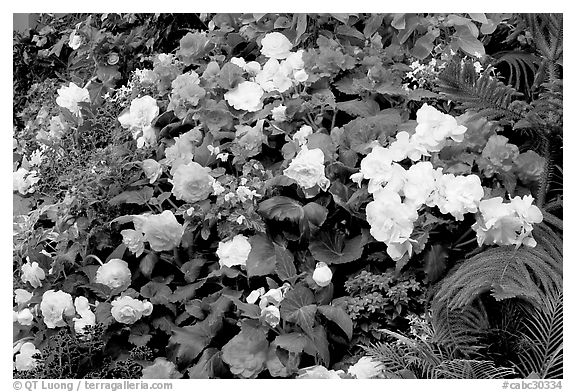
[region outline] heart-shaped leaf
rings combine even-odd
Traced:
[[[353,323],[349,315],[341,308],[336,306],[328,305],[318,306],[318,311],[324,316],[338,325],[345,333],[349,340],[352,338],[353,327]]]
[[[250,238],[251,249],[246,262],[246,269],[249,277],[266,275],[274,272],[276,264],[276,252],[274,244],[265,234],[258,234]]]
[[[314,324],[317,307],[314,303],[314,296],[311,290],[303,286],[298,286],[287,293],[280,305],[280,314],[282,319],[296,324],[302,328],[307,334],[311,334]]]
[[[359,235],[351,239],[346,239],[342,234],[336,233],[330,234],[322,233],[317,240],[311,243],[309,247],[313,257],[317,261],[325,262],[327,264],[341,264],[350,262],[358,259],[362,256],[363,248],[362,236]]]

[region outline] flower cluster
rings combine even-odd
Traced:
[[[368,191],[373,194],[374,200],[367,205],[366,210],[367,220],[371,227],[370,231],[374,238],[387,244],[387,252],[393,260],[398,260],[406,254],[412,255],[412,241],[410,237],[414,228],[414,223],[418,217],[418,209],[424,205],[431,207],[438,207],[442,214],[451,214],[457,220],[464,220],[464,213],[476,213],[484,192],[479,177],[475,175],[459,176],[449,173],[444,175],[441,168],[435,169],[431,163],[424,161],[415,163],[407,170],[399,163],[407,158],[414,162],[431,153],[440,151],[448,138],[458,142],[463,140],[466,127],[459,125],[453,117],[442,113],[425,104],[417,113],[417,126],[414,134],[410,136],[407,132],[401,131],[387,148],[376,144],[368,155],[361,162],[360,172],[352,176],[353,180],[359,182],[368,178]]]
[[[167,210],[159,214],[147,214],[132,216],[134,223],[135,230],[127,229],[122,232],[124,244],[129,248],[132,253],[141,254],[144,248],[144,241],[148,242],[151,248],[156,251],[168,251],[173,249],[179,245],[184,232],[184,228],[177,220],[172,211]]]
[[[128,110],[117,119],[123,127],[129,129],[134,139],[137,140],[137,145],[140,149],[145,146],[152,146],[156,145],[156,132],[151,124],[154,119],[159,113],[159,108],[155,99],[150,96],[145,96],[133,99]]]
[[[64,86],[57,90],[58,96],[56,99],[56,103],[60,106],[69,110],[73,114],[78,117],[82,116],[81,115],[81,109],[78,103],[90,103],[90,97],[89,92],[86,88],[82,88],[72,82],[70,82],[68,87]]]
[[[263,106],[262,99],[265,92],[273,92],[284,93],[292,87],[307,80],[309,76],[304,69],[303,50],[291,52],[292,45],[286,36],[278,32],[273,32],[266,35],[261,42],[262,46],[261,53],[270,59],[262,66],[256,61],[246,62],[243,58],[233,57],[230,62],[243,70],[248,76],[250,80],[240,82],[223,96],[227,102],[236,109],[252,112],[259,111]]]
[[[534,200],[532,196],[517,196],[511,199],[509,203],[504,203],[503,197],[498,197],[482,200],[479,205],[480,212],[477,218],[477,222],[471,227],[476,231],[477,240],[479,245],[487,244],[508,245],[513,245],[517,248],[523,245],[531,247],[535,246],[536,242],[532,236],[533,224],[542,222],[543,218],[542,213],[538,207],[532,204]]]
[[[280,312],[279,307],[287,292],[291,288],[290,284],[286,283],[284,285],[278,288],[272,288],[267,291],[262,287],[256,290],[254,290],[246,297],[246,302],[250,304],[255,304],[257,301],[261,310],[260,319],[264,321],[267,324],[274,328],[280,323]]]
[[[288,167],[284,171],[284,175],[295,180],[300,187],[306,192],[318,187],[324,191],[327,190],[330,185],[330,181],[325,177],[324,154],[321,149],[317,148],[309,150],[307,146],[303,145],[301,149],[294,159],[293,158]]]
[[[172,88],[172,92],[170,96],[170,102],[168,106],[168,110],[173,110],[175,115],[179,118],[184,119],[189,109],[198,105],[200,99],[206,95],[206,91],[200,86],[200,80],[198,74],[193,71],[188,72],[177,76],[171,83]]]

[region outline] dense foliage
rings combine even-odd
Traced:
[[[59,18],[43,13],[38,27],[14,36],[14,252],[14,377],[23,378],[563,378],[562,334],[562,17],[553,14],[70,14]]]

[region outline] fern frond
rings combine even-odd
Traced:
[[[554,258],[540,244],[533,248],[522,247],[516,250],[513,246],[491,248],[467,260],[459,266],[455,273],[445,279],[435,297],[436,301],[445,302],[449,309],[463,308],[470,304],[483,293],[491,291],[493,297],[498,300],[517,297],[523,298],[535,304],[542,304],[545,298],[562,286],[562,261]]]
[[[368,356],[377,361],[383,364],[385,371],[390,373],[397,374],[403,370],[408,369],[413,361],[412,351],[409,346],[393,344],[386,342],[380,342],[369,346],[362,346]]]
[[[521,333],[521,340],[519,352],[519,357],[520,361],[517,365],[520,373],[525,377],[529,374],[535,372],[541,378],[563,378],[563,296],[560,291],[553,296],[548,298],[540,309],[527,315],[523,323],[524,329]]]
[[[509,69],[509,77],[506,84],[512,85],[516,90],[529,92],[530,94],[532,85],[530,80],[535,78],[537,71],[542,62],[540,58],[532,53],[517,51],[510,51],[506,52],[500,52],[493,55],[496,60],[492,65],[497,66],[500,64],[506,64]]]
[[[506,85],[494,77],[490,76],[490,69],[485,70],[479,78],[473,65],[469,60],[462,63],[458,61],[451,61],[438,78],[440,92],[442,93],[449,99],[460,103],[459,108],[467,110],[472,110],[476,112],[478,116],[483,116],[490,120],[502,119],[510,121],[517,121],[523,118],[523,111],[515,107],[514,98],[523,95],[512,87]]]
[[[512,368],[502,367],[498,367],[491,361],[466,360],[456,359],[457,360],[445,361],[436,369],[437,378],[464,379],[500,379],[507,378],[516,374]]]
[[[434,332],[431,340],[440,346],[445,348],[447,353],[444,357],[449,359],[460,358],[468,358],[478,353],[482,346],[482,342],[489,327],[489,323],[487,313],[483,305],[480,301],[475,301],[470,305],[462,309],[450,310],[445,302],[434,301],[432,305],[432,328]]]

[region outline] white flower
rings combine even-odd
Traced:
[[[300,145],[303,145],[307,143],[307,139],[313,132],[313,130],[311,126],[307,125],[303,125],[293,136],[293,139],[297,141]]]
[[[86,326],[94,326],[96,323],[96,318],[94,313],[90,309],[87,297],[80,296],[74,300],[74,304],[76,309],[76,313],[81,317],[77,318],[73,318],[75,332],[79,334],[83,333]]]
[[[195,162],[191,162],[185,165],[180,165],[175,171],[173,177],[170,181],[173,185],[172,192],[177,199],[192,203],[204,200],[208,198],[212,192],[213,188],[214,178],[208,174],[209,169]]]
[[[64,86],[57,90],[58,96],[55,101],[58,105],[67,109],[76,116],[79,117],[81,114],[80,108],[78,104],[82,102],[90,103],[90,97],[89,92],[87,89],[79,87],[74,82],[70,82],[68,87]]]
[[[415,133],[412,137],[412,141],[420,145],[430,152],[439,152],[444,146],[447,138],[450,138],[457,142],[462,142],[467,128],[462,125],[458,125],[456,119],[449,115],[442,113],[433,107],[425,104],[417,111],[417,121],[418,125],[416,126]]]
[[[212,193],[217,196],[221,194],[225,191],[225,189],[221,184],[221,183],[216,180],[212,182]]]
[[[413,230],[413,224],[416,220],[418,216],[417,210],[412,206],[401,202],[401,198],[397,193],[384,189],[374,194],[374,201],[370,202],[366,207],[366,212],[367,220],[370,225],[370,232],[375,239],[387,244],[392,243],[402,243],[409,238]]]
[[[241,202],[245,202],[249,200],[252,200],[256,195],[256,197],[261,196],[255,191],[257,190],[252,190],[245,186],[238,186],[236,193],[237,196]]]
[[[364,179],[364,175],[360,172],[356,173],[355,173],[350,176],[351,181],[357,184],[359,188],[360,187],[361,187],[362,180]]]
[[[389,149],[392,156],[393,161],[398,162],[408,158],[415,162],[421,159],[422,155],[429,155],[424,147],[417,143],[417,141],[410,137],[409,133],[402,131],[397,133],[395,141],[391,143]]]
[[[83,43],[83,38],[81,35],[77,34],[75,30],[74,29],[69,36],[68,46],[74,50],[77,50]]]
[[[291,162],[287,169],[284,170],[284,175],[295,180],[303,189],[310,189],[317,185],[324,191],[328,189],[330,182],[325,175],[324,158],[324,154],[321,149],[317,148],[309,150],[305,144],[298,154]]]
[[[261,67],[259,63],[255,61],[251,61],[247,63],[246,62],[243,58],[233,57],[230,60],[231,63],[236,65],[241,68],[246,72],[247,72],[252,75],[256,75],[261,69]]]
[[[28,290],[20,289],[15,289],[14,292],[14,300],[18,306],[23,305],[24,305],[28,303],[32,298],[33,297],[33,293],[26,291]]]
[[[199,100],[206,96],[206,92],[200,85],[200,80],[198,74],[193,71],[189,71],[189,72],[179,75],[171,82],[172,90],[170,97],[170,101],[167,110],[173,110],[176,116],[181,119],[184,119],[190,107],[198,106]]]
[[[267,34],[261,41],[262,48],[261,51],[262,54],[267,57],[277,59],[284,59],[288,57],[293,46],[286,36],[278,32],[273,32]]]
[[[325,262],[317,262],[312,278],[316,284],[321,287],[325,287],[329,285],[331,281],[333,275],[331,270]]]
[[[149,180],[150,184],[153,184],[158,178],[162,174],[163,170],[161,164],[156,161],[157,160],[151,159],[145,159],[142,163],[142,168],[146,176]]]
[[[256,302],[260,297],[260,296],[264,294],[265,290],[262,286],[260,289],[254,290],[247,296],[246,301],[247,303],[252,304],[256,303]]]
[[[167,210],[159,214],[147,216],[144,221],[141,230],[144,234],[144,239],[149,243],[151,248],[157,252],[164,251],[170,251],[179,245],[185,228],[179,223],[171,210]]]
[[[269,305],[279,306],[284,298],[285,293],[285,289],[283,287],[277,288],[269,289],[266,293],[262,294],[259,305],[261,309],[265,308]]]
[[[142,371],[142,379],[178,379],[183,376],[177,369],[175,364],[169,361],[163,357],[157,357],[154,361],[154,363],[143,368]]]
[[[123,236],[123,242],[127,247],[131,253],[135,254],[137,257],[141,255],[145,249],[144,238],[144,234],[139,231],[130,229],[126,229],[121,231],[121,235]]]
[[[353,365],[349,367],[347,372],[352,375],[356,376],[357,379],[369,379],[374,378],[381,374],[385,370],[382,364],[378,362],[367,356],[363,356]]]
[[[71,295],[65,292],[61,291],[48,290],[43,294],[40,307],[44,322],[48,328],[64,327],[67,324],[63,318],[64,316],[71,317],[75,316],[75,310]]]
[[[44,271],[37,262],[30,263],[29,261],[21,266],[21,279],[24,283],[28,282],[33,286],[31,287],[37,288],[42,286],[42,281],[46,276]]]
[[[219,243],[216,253],[219,258],[220,267],[231,267],[236,265],[245,266],[249,254],[251,250],[251,245],[247,238],[243,234],[238,234],[231,240]]]
[[[435,170],[430,162],[418,162],[410,167],[406,172],[405,177],[406,180],[403,186],[402,191],[405,197],[404,203],[410,204],[417,208],[426,203],[429,197],[436,187],[435,175],[436,171]]]
[[[478,244],[514,245],[518,248],[521,244],[530,247],[536,246],[536,242],[532,236],[533,224],[542,222],[543,217],[541,212],[537,206],[532,205],[533,200],[533,196],[525,196],[521,198],[517,196],[508,203],[503,203],[503,199],[499,197],[483,200],[479,203],[480,216],[477,217],[477,222],[471,227],[476,231]]]
[[[341,379],[340,375],[344,375],[344,371],[340,370],[337,371],[333,370],[329,370],[321,365],[317,365],[308,367],[299,369],[297,379]]]
[[[40,179],[36,176],[37,172],[35,170],[29,171],[21,166],[16,172],[13,172],[13,190],[18,191],[20,194],[25,195],[28,193],[34,193],[35,189],[34,185],[39,182]]]
[[[224,97],[229,104],[238,110],[245,110],[250,112],[254,112],[262,109],[263,105],[262,98],[264,94],[264,90],[257,83],[249,81],[245,81],[240,83],[232,90],[224,94]]]
[[[393,158],[392,154],[390,150],[379,145],[375,145],[370,153],[366,155],[361,162],[360,167],[360,172],[364,179],[369,179],[368,190],[371,194],[372,193],[379,189],[382,184],[387,182],[391,179]]]
[[[463,213],[473,213],[477,212],[480,201],[484,195],[484,191],[482,187],[480,179],[477,175],[459,176],[451,174],[444,174],[436,180],[436,188],[431,197],[431,202],[437,206],[443,214],[450,214],[454,216],[456,220],[460,221],[464,219]]]
[[[42,152],[40,149],[36,149],[31,155],[29,161],[29,163],[33,166],[39,166],[41,163],[43,159]]]
[[[233,57],[230,59],[230,63],[234,64],[243,69],[246,65],[246,61],[243,58]]]
[[[95,279],[96,283],[104,284],[112,289],[122,291],[129,287],[131,280],[131,272],[126,261],[119,259],[111,259],[98,268]]]
[[[36,359],[32,358],[36,354],[40,354],[40,351],[36,349],[33,343],[29,342],[25,342],[20,348],[19,353],[15,356],[15,360],[14,365],[17,371],[23,371],[32,370],[36,365]]]
[[[277,91],[281,93],[286,91],[293,85],[293,81],[291,78],[292,69],[281,64],[275,59],[269,59],[260,72],[256,75],[255,80],[262,88],[265,92]]]
[[[413,248],[412,242],[417,242],[411,239],[407,239],[400,242],[391,242],[387,243],[387,254],[393,259],[391,260],[397,261],[401,259],[407,252],[410,257],[412,254],[412,246]]]
[[[117,322],[125,324],[133,324],[144,316],[149,316],[153,310],[153,305],[146,300],[142,301],[127,296],[123,296],[114,300],[111,304],[112,306],[111,313],[113,317]]]
[[[275,121],[279,122],[283,122],[287,120],[286,113],[287,106],[282,105],[274,107],[271,111],[272,119]]]
[[[25,326],[29,326],[31,325],[34,318],[33,314],[32,313],[29,308],[25,308],[20,311],[17,314],[16,318],[18,323]]]
[[[261,319],[273,328],[277,326],[279,324],[280,320],[280,313],[279,308],[274,305],[269,305],[261,311]]]
[[[140,98],[135,98],[130,105],[130,109],[118,118],[121,126],[130,130],[134,139],[138,139],[143,138],[141,144],[154,146],[156,143],[156,135],[154,130],[151,126],[152,121],[159,115],[159,108],[155,99],[147,95]]]
[[[171,174],[174,174],[175,171],[179,166],[191,163],[193,158],[193,152],[196,144],[197,144],[202,140],[203,136],[199,128],[193,128],[193,129],[179,136],[174,138],[174,144],[171,146],[165,149],[165,159],[162,161],[171,166]]]

